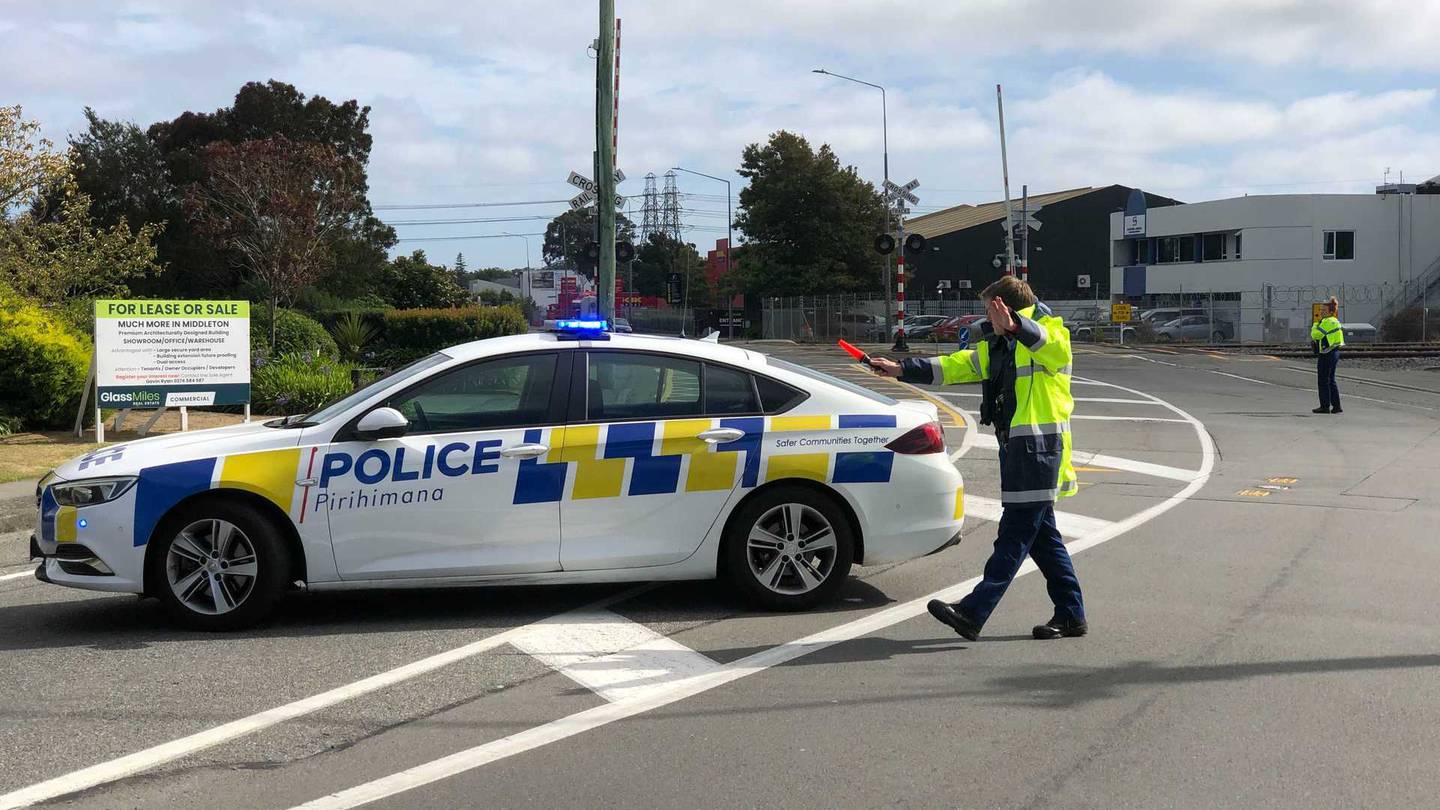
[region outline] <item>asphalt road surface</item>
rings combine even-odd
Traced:
[[[1163,351],[1080,349],[1074,434],[1083,490],[1059,507],[1085,594],[1092,635],[1053,642],[1031,641],[1030,627],[1050,616],[1042,579],[1031,572],[1018,579],[978,642],[965,642],[923,612],[931,594],[959,598],[979,571],[993,541],[999,494],[993,438],[972,425],[978,390],[957,387],[924,392],[949,404],[947,438],[968,485],[966,539],[959,547],[898,566],[858,569],[834,607],[801,616],[750,613],[714,583],[294,595],[276,622],[249,633],[210,635],[173,630],[154,601],[53,588],[0,568],[0,808],[41,801],[80,807],[593,807],[997,807],[1434,806],[1440,780],[1440,638],[1435,585],[1440,562],[1440,375],[1341,368],[1345,415],[1314,416],[1313,376],[1302,363]],[[830,348],[761,347],[906,397],[918,392],[867,377]]]

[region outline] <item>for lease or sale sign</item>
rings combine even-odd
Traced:
[[[138,301],[98,300],[95,306],[96,369],[98,405],[108,408],[147,408],[239,404],[250,401],[249,301]]]

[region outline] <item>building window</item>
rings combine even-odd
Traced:
[[[1202,260],[1207,262],[1216,261],[1221,261],[1227,258],[1226,251],[1226,233],[1209,233],[1202,236]]]
[[[1234,236],[1234,258],[1239,261],[1242,257],[1242,233],[1236,232]]]
[[[1354,260],[1354,231],[1347,230],[1345,231],[1324,231],[1324,244],[1322,256],[1324,260]]]
[[[1195,261],[1196,251],[1196,240],[1194,235],[1184,235],[1186,236],[1163,237],[1158,240],[1158,263],[1178,263]]]

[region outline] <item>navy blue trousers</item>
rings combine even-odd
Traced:
[[[1029,505],[1008,505],[1004,507],[993,552],[986,564],[982,581],[954,607],[977,626],[984,624],[998,604],[1027,556],[1033,559],[1045,578],[1050,598],[1055,607],[1054,618],[1081,620],[1085,618],[1081,591],[1073,565],[1056,525],[1053,503]]]
[[[1321,408],[1331,409],[1340,407],[1340,397],[1336,378],[1336,374],[1339,358],[1339,349],[1319,355],[1317,364],[1318,390]]]

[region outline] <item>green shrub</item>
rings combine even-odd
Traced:
[[[68,328],[59,318],[9,291],[0,287],[0,413],[7,423],[17,424],[22,421],[33,428],[59,427],[74,418],[82,390],[85,386],[91,353],[90,340]]]
[[[251,338],[252,356],[259,358],[277,358],[283,355],[306,353],[332,359],[340,356],[335,341],[319,322],[292,310],[280,309],[276,311],[275,345],[270,345],[270,311],[267,305],[254,305],[251,310]]]
[[[364,357],[366,347],[373,343],[379,332],[378,328],[367,320],[361,313],[352,311],[343,314],[335,320],[331,327],[331,333],[339,350],[339,356],[346,361],[358,362]]]
[[[351,373],[354,366],[330,359],[301,354],[285,354],[271,361],[258,363],[252,374],[251,389],[252,409],[263,414],[285,415],[310,412],[333,400],[350,393],[352,389]]]
[[[529,327],[519,308],[512,306],[490,307],[473,306],[464,308],[395,310],[385,313],[382,358],[387,365],[399,365],[453,345],[491,337],[525,333]]]

